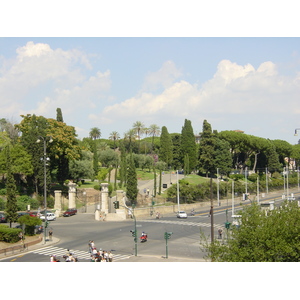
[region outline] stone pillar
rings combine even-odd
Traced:
[[[119,201],[120,204],[123,205],[125,204],[120,202],[122,201],[122,200],[124,196],[124,191],[122,190],[117,190],[116,193],[117,193],[116,196],[116,200]]]
[[[60,190],[56,190],[54,191],[55,195],[55,201],[54,205],[55,213],[56,217],[59,217],[61,213],[62,207],[62,191]]]
[[[104,212],[106,215],[108,212],[108,183],[101,183],[101,212]]]
[[[71,181],[68,185],[69,189],[69,199],[68,208],[76,208],[76,200],[75,202],[76,196],[76,184],[72,182]]]

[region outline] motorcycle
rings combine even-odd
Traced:
[[[142,243],[147,242],[147,234],[145,234],[140,237],[140,242]]]

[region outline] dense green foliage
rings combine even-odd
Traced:
[[[123,138],[117,132],[112,131],[108,139],[101,139],[101,130],[96,127],[91,129],[89,136],[80,141],[77,137],[74,127],[64,123],[61,108],[56,109],[56,119],[46,118],[42,116],[30,115],[23,116],[20,124],[13,125],[8,120],[0,119],[0,171],[2,178],[1,195],[5,196],[1,203],[2,208],[7,207],[7,185],[11,186],[12,181],[7,174],[11,171],[11,177],[14,181],[17,201],[17,210],[26,209],[26,205],[30,204],[33,209],[44,204],[32,198],[39,199],[44,191],[44,160],[43,138],[46,142],[47,162],[46,166],[47,198],[53,198],[53,186],[62,186],[68,179],[79,183],[81,179],[98,179],[114,182],[113,189],[124,187],[136,173],[131,172],[128,164],[130,152],[134,162],[134,166],[158,175],[159,181],[155,183],[155,189],[160,195],[162,171],[177,170],[183,171],[185,175],[192,173],[206,176],[210,175],[216,179],[217,171],[220,176],[227,177],[233,171],[240,174],[240,181],[236,181],[236,190],[245,190],[242,182],[246,170],[256,174],[248,177],[248,181],[256,180],[256,176],[260,176],[260,188],[264,190],[264,177],[267,171],[270,175],[269,188],[282,185],[282,170],[289,165],[291,170],[289,177],[291,183],[297,179],[292,176],[300,162],[300,145],[291,145],[285,141],[279,140],[270,140],[249,135],[242,132],[230,131],[215,132],[206,120],[204,120],[200,140],[194,131],[190,120],[185,119],[181,133],[169,133],[166,126],[160,127],[154,123],[147,127],[140,121],[133,123],[133,128],[126,131]],[[192,200],[206,198],[207,194],[206,187],[202,185],[195,187],[190,184],[183,187],[182,193],[186,199]],[[4,149],[8,143],[10,147],[10,171],[7,166],[7,155]],[[29,195],[30,199],[20,198],[19,195]],[[49,199],[48,205],[54,202]],[[252,190],[250,182],[248,189]],[[43,142],[37,143],[38,139]]]
[[[24,224],[25,226],[25,235],[34,235],[35,233],[35,227],[36,225],[40,225],[42,224],[42,220],[41,219],[37,217],[33,217],[29,215],[24,215],[18,218],[18,222],[20,225]]]
[[[235,262],[296,262],[300,261],[300,211],[296,201],[289,201],[279,208],[268,211],[263,210],[255,203],[239,212],[241,216],[240,226],[230,228],[225,244],[217,240],[212,243],[208,243],[204,237],[202,241],[202,246],[208,250],[208,258],[214,261]]]
[[[19,241],[20,240],[19,235],[22,230],[17,228],[9,228],[8,226],[4,225],[0,225],[0,241],[1,241],[9,243],[15,243]]]

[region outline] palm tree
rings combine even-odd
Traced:
[[[124,140],[128,140],[129,142],[129,153],[132,149],[131,150],[132,143],[135,139],[135,130],[133,129],[131,129],[129,130],[125,133],[124,134]]]
[[[109,139],[110,139],[114,141],[114,150],[116,147],[116,140],[120,139],[120,136],[118,132],[114,131],[110,133]]]
[[[143,123],[139,121],[137,121],[133,124],[133,128],[136,133],[138,137],[139,143],[139,151],[138,151],[140,154],[140,136],[144,131],[145,127]]]
[[[152,152],[153,150],[154,140],[154,136],[156,136],[160,135],[161,131],[160,132],[160,127],[158,125],[154,124],[151,124],[149,130],[150,128],[149,132],[151,136],[152,134]]]
[[[95,127],[94,127],[92,128],[91,129],[90,134],[90,138],[94,140],[97,139],[99,139],[101,135],[101,132],[99,128]]]

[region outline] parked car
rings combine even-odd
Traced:
[[[52,221],[56,220],[56,217],[54,213],[47,213],[47,221]],[[41,220],[45,220],[45,215],[43,214],[41,214],[40,217]]]
[[[177,214],[177,218],[187,218],[187,213],[183,211],[179,211]]]
[[[68,217],[76,214],[77,213],[77,209],[73,208],[75,209],[67,209],[63,214],[64,217]]]

